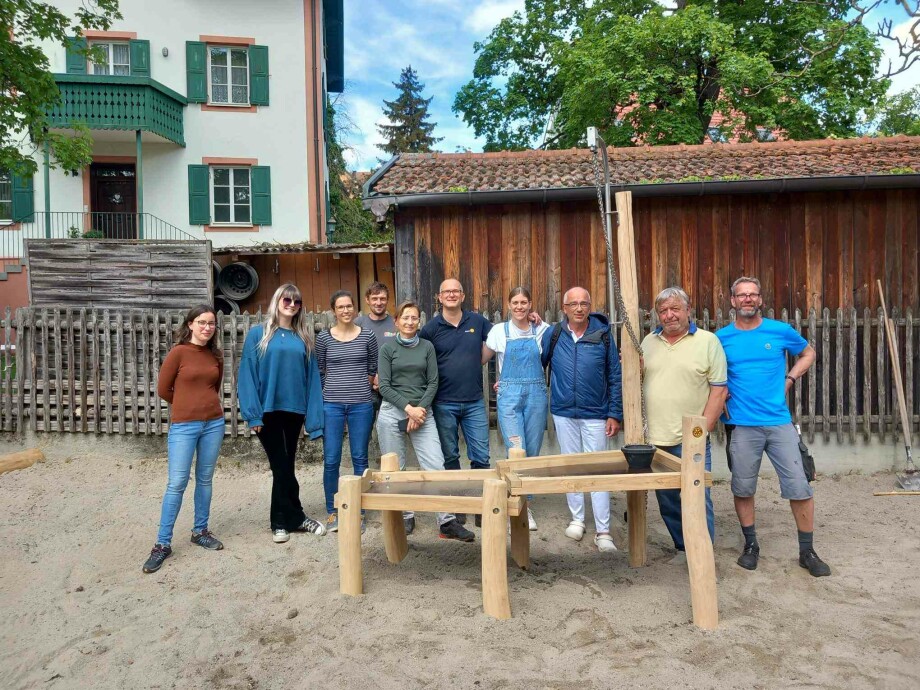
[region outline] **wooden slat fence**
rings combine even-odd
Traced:
[[[29,429],[42,432],[163,435],[168,430],[169,406],[155,395],[159,367],[173,343],[173,336],[184,311],[21,308],[13,315],[8,307],[0,327],[0,431],[13,432]],[[899,421],[880,312],[827,309],[789,315],[784,310],[777,318],[792,324],[818,351],[817,363],[790,393],[790,407],[809,442],[818,437],[851,442],[876,436],[880,442],[899,442]],[[227,435],[250,434],[240,415],[235,385],[243,344],[250,327],[261,322],[261,314],[219,315],[217,334],[225,356],[224,403]],[[915,360],[920,338],[920,323],[908,309],[905,314],[893,313],[897,343],[904,366],[907,403],[913,433],[920,423],[920,393]],[[706,330],[717,330],[734,316],[704,311],[697,323]],[[483,390],[494,405],[495,361],[483,369]],[[330,312],[305,315],[317,332],[333,323]],[[640,338],[655,326],[653,313],[639,327]],[[557,320],[562,315],[546,313],[546,321]],[[500,323],[502,315],[494,313],[491,320]]]

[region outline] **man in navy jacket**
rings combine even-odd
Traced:
[[[621,373],[618,350],[610,332],[609,320],[602,313],[591,313],[591,296],[583,287],[573,287],[565,293],[563,300],[565,318],[562,323],[544,333],[542,340],[542,357],[544,366],[551,365],[551,410],[561,451],[565,454],[604,451],[608,440],[619,432],[623,418]],[[611,552],[617,550],[610,533],[610,492],[592,492],[591,497],[596,529],[594,541],[600,551]],[[568,493],[567,497],[572,519],[565,531],[566,536],[580,541],[585,534],[585,503],[583,493]],[[552,346],[553,335],[560,327],[555,344]]]

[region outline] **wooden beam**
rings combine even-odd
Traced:
[[[363,594],[363,568],[361,558],[361,477],[345,476],[340,478],[339,489],[337,495],[339,523],[339,553],[340,593],[356,596]]]
[[[43,452],[36,448],[0,456],[0,474],[8,472],[27,468],[38,462],[45,462],[45,456]]]
[[[507,619],[511,617],[507,572],[507,546],[506,527],[508,520],[506,505],[507,497],[507,487],[504,481],[497,479],[490,479],[485,482],[482,503],[482,573],[483,607],[486,614],[499,619]]]
[[[408,549],[407,538],[402,510],[381,512],[385,550],[390,563],[397,564],[406,557]],[[398,455],[394,453],[388,453],[381,456],[381,468],[383,472],[392,473],[397,473],[399,469]]]

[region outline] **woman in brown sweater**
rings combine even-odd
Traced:
[[[168,354],[160,369],[157,391],[159,396],[171,404],[171,420],[168,436],[168,482],[163,501],[157,541],[143,567],[145,573],[156,572],[170,555],[173,530],[190,476],[193,456],[197,455],[195,470],[194,519],[191,542],[210,550],[220,550],[224,545],[207,529],[212,492],[212,479],[224,435],[224,416],[222,399],[223,357],[214,337],[216,326],[216,312],[211,305],[201,305],[190,309],[176,335],[178,343]]]

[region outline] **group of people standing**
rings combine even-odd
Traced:
[[[463,309],[464,289],[457,279],[446,279],[439,288],[440,311],[420,329],[421,308],[411,300],[397,305],[394,318],[388,314],[389,292],[382,283],[371,284],[365,295],[367,313],[359,317],[352,294],[339,290],[329,302],[337,323],[314,338],[303,312],[301,294],[295,285],[282,285],[272,297],[266,321],[248,332],[238,375],[240,413],[263,445],[273,474],[269,523],[275,543],[288,542],[291,531],[321,535],[338,529],[335,501],[346,427],[354,472],[360,476],[368,467],[368,443],[375,423],[381,452],[395,452],[403,469],[409,442],[423,470],[460,470],[459,436],[462,431],[472,469],[490,467],[488,415],[483,399],[481,366],[496,356],[498,424],[506,449],[521,448],[530,456],[540,455],[548,411],[552,414],[562,454],[602,451],[621,428],[623,416],[619,354],[606,316],[591,310],[591,295],[581,287],[570,288],[563,297],[564,320],[552,326],[540,321],[527,288],[515,287],[508,296],[509,320],[494,327],[484,316]],[[738,321],[712,335],[689,321],[690,299],[681,288],[668,288],[657,297],[655,306],[661,326],[644,339],[644,390],[648,409],[650,442],[679,456],[682,415],[704,414],[712,431],[721,414],[732,433],[729,450],[735,506],[746,542],[738,565],[754,570],[760,554],[754,526],[754,494],[761,457],[765,451],[777,469],[783,497],[790,499],[799,532],[800,564],[817,577],[831,572],[812,549],[813,499],[798,458],[798,439],[785,402],[786,390],[814,362],[814,350],[789,326],[760,316],[760,285],[755,278],[743,277],[731,287]],[[223,358],[213,339],[216,319],[213,307],[201,306],[190,310],[161,369],[157,393],[173,405],[168,441],[169,475],[157,541],[143,569],[155,573],[170,554],[173,528],[190,475],[193,456],[197,455],[193,543],[216,551],[224,546],[208,529],[212,478],[223,435],[222,377]],[[312,438],[324,437],[325,523],[306,516],[300,501],[294,463],[298,440],[303,430]],[[608,492],[591,492],[596,547],[604,553],[618,550],[610,533],[610,497]],[[683,551],[679,490],[657,492],[660,511],[678,552]],[[586,505],[583,493],[566,496],[571,518],[564,535],[580,541],[586,533]],[[462,514],[439,514],[439,537],[469,542],[475,539]],[[707,488],[707,520],[714,540],[714,510]],[[415,530],[415,515],[403,514],[407,534]],[[786,374],[786,352],[799,358]],[[527,511],[531,530],[538,529],[532,511]],[[711,470],[711,450],[707,444],[706,467]],[[550,371],[548,405],[545,370]]]

